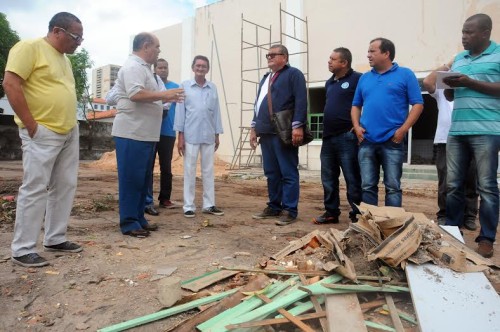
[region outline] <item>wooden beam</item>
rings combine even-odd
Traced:
[[[331,289],[337,290],[341,290],[355,292],[409,292],[410,290],[409,288],[405,287],[388,285],[384,285],[380,287],[378,287],[367,285],[349,285],[325,283],[322,283],[322,286]]]
[[[387,302],[387,306],[389,307],[389,312],[396,332],[403,332],[405,331],[402,323],[400,319],[399,318],[398,311],[393,300],[392,296],[388,294],[384,294]]]
[[[310,295],[310,300],[313,305],[316,312],[321,312],[324,310],[323,309],[320,304],[316,295]],[[328,332],[327,320],[324,318],[320,318],[320,322],[323,332]],[[305,276],[301,275],[299,275],[300,278],[303,284],[307,286],[308,282]]]
[[[240,291],[233,294],[220,301],[220,302],[209,308],[197,314],[177,327],[170,331],[175,332],[188,332],[195,331],[197,325],[202,323],[230,308],[235,306],[240,303],[243,298],[245,298],[244,292],[258,291],[263,289],[270,283],[270,279],[265,275],[258,275],[249,281]]]
[[[342,332],[346,331],[355,332],[366,332],[367,330],[364,320],[363,314],[356,294],[340,294],[336,295],[328,295],[326,298],[326,306],[327,318],[330,332]]]
[[[315,332],[314,329],[313,329],[303,322],[292,315],[287,311],[283,308],[281,308],[277,311],[281,314],[292,323],[298,327],[303,331],[308,332]],[[272,303],[272,300],[265,296],[266,295],[258,294],[260,295],[256,295],[267,304]]]
[[[323,271],[316,271],[294,270],[284,270],[286,269],[281,270],[275,269],[276,270],[268,269],[249,269],[233,268],[229,268],[225,267],[220,269],[224,270],[244,272],[257,273],[269,274],[280,275],[293,275],[293,276],[301,274],[312,277],[315,276],[328,276],[333,274],[331,272]]]
[[[130,320],[117,324],[103,328],[98,330],[98,332],[114,332],[123,331],[129,329],[171,316],[182,312],[196,308],[199,306],[220,300],[238,291],[238,289],[234,289],[229,291],[228,291],[204,298],[182,305],[174,307],[141,317]]]
[[[227,322],[228,325],[246,322],[264,318],[277,311],[277,309],[286,307],[308,296],[308,292],[297,289],[282,296],[271,303],[263,305],[245,314],[234,318]],[[337,282],[344,278],[337,274],[328,277],[309,286],[304,286],[314,294],[329,293],[331,294],[345,292],[343,291],[331,290],[326,288],[321,285],[322,282]]]
[[[230,319],[233,319],[249,312],[262,305],[264,302],[254,295],[253,296],[234,307],[227,310],[201,324],[196,327],[199,331],[225,331],[224,327]],[[293,277],[283,282],[277,282],[272,285],[263,293],[270,298],[273,298],[296,283],[299,278],[297,277]]]
[[[187,283],[181,284],[182,289],[187,289],[196,292],[206,287],[219,281],[230,277],[240,272],[239,270],[231,271],[220,270],[220,271],[215,272]]]
[[[287,318],[274,318],[272,319],[267,319],[253,322],[249,322],[237,324],[234,324],[226,326],[228,330],[240,328],[248,328],[264,326],[270,325],[290,323]],[[313,319],[318,319],[325,318],[326,314],[325,310],[320,312],[312,313],[299,316],[295,316],[295,318],[301,321]]]

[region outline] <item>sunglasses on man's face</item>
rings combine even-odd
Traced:
[[[282,53],[268,53],[267,55],[266,53],[266,58],[269,59],[273,59],[278,55],[285,55]]]
[[[71,37],[75,42],[79,43],[83,42],[84,38],[78,34],[72,33],[61,27],[55,27],[61,30]]]

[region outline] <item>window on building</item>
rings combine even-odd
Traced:
[[[323,125],[323,112],[325,104],[326,95],[324,87],[320,87],[316,88],[309,88],[309,120],[310,127],[315,139],[322,139]]]

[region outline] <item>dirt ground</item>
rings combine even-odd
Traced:
[[[283,248],[291,241],[316,229],[327,230],[331,225],[313,225],[311,218],[323,212],[323,194],[318,172],[305,171],[301,173],[301,195],[299,207],[299,221],[286,227],[275,226],[272,220],[252,220],[251,215],[265,208],[267,194],[266,183],[259,170],[229,174],[223,163],[218,163],[216,174],[216,203],[226,213],[220,217],[202,214],[199,207],[195,218],[183,218],[182,209],[160,209],[160,215],[149,219],[160,225],[160,229],[144,240],[121,235],[118,225],[117,189],[117,176],[110,162],[94,163],[82,162],[74,207],[68,230],[68,239],[83,245],[83,253],[63,255],[44,251],[39,241],[39,251],[52,265],[42,268],[24,268],[10,263],[10,243],[12,239],[13,224],[4,219],[0,223],[0,331],[64,331],[87,330],[91,331],[158,311],[163,307],[157,298],[158,268],[177,267],[173,275],[183,280],[201,275],[219,266],[231,267],[240,266],[254,268],[263,257],[269,257]],[[436,182],[409,180],[403,183],[404,193],[403,206],[407,211],[422,212],[430,218],[435,218],[436,206]],[[21,162],[0,162],[0,196],[16,195],[22,176]],[[136,328],[134,331],[164,331],[181,320],[185,314]],[[175,166],[172,199],[182,203],[182,167]],[[333,227],[343,230],[349,226],[344,185],[341,189],[341,222]],[[477,233],[464,230],[466,244],[475,249],[474,239]],[[197,181],[196,203],[201,206],[201,181]],[[496,243],[494,262],[500,265],[500,245]],[[249,252],[249,256],[235,256],[234,252]],[[208,288],[213,291],[221,291],[222,285]],[[156,174],[155,191],[160,180]]]

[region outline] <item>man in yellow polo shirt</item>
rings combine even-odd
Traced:
[[[14,238],[11,246],[13,263],[28,267],[49,266],[49,262],[35,251],[43,220],[45,233],[43,243],[46,251],[75,252],[83,251],[80,245],[67,241],[66,232],[76,188],[79,159],[79,131],[76,117],[77,103],[74,78],[70,61],[65,54],[73,54],[83,40],[83,29],[81,21],[74,15],[66,12],[60,12],[50,20],[47,37],[18,42],[10,51],[6,67],[3,85],[9,101],[16,115],[15,120],[19,127],[19,131],[22,142],[24,177],[18,194]]]

